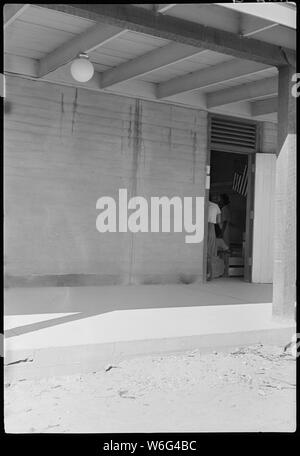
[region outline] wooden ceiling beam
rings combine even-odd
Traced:
[[[42,77],[73,60],[80,53],[87,53],[92,51],[102,45],[126,32],[126,30],[116,26],[105,24],[96,24],[84,32],[76,36],[45,56],[45,57],[41,59],[39,65],[38,76]]]
[[[172,96],[176,94],[198,89],[203,89],[210,86],[227,81],[237,79],[240,77],[261,72],[267,70],[269,67],[265,65],[254,62],[247,61],[243,61],[236,59],[235,59],[219,64],[181,76],[172,79],[158,84],[157,89],[157,98],[164,98]]]
[[[179,43],[170,43],[170,44],[151,51],[136,58],[117,66],[102,73],[102,81],[101,83],[103,88],[140,76],[167,66],[185,59],[193,55],[208,51],[192,46],[186,45]]]
[[[207,107],[208,109],[217,107],[228,104],[235,103],[243,101],[249,101],[257,98],[270,96],[273,95],[277,95],[278,89],[278,79],[279,78],[275,77],[265,79],[244,84],[238,86],[230,87],[207,94]]]
[[[253,117],[275,113],[278,111],[278,99],[277,97],[268,98],[268,99],[253,101],[255,102],[251,102],[251,113]]]

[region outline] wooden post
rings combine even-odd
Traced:
[[[288,319],[295,318],[295,297],[296,275],[296,99],[292,92],[292,76],[296,70],[291,66],[287,65],[279,68],[278,107],[278,143],[276,167],[275,206],[274,235],[273,296],[273,316]]]

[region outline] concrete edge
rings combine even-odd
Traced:
[[[287,327],[237,332],[199,335],[162,339],[155,339],[131,341],[121,341],[112,343],[45,348],[34,350],[17,350],[6,353],[4,364],[4,374],[5,382],[17,381],[23,379],[27,380],[46,377],[69,375],[86,372],[92,372],[103,370],[107,364],[116,364],[122,360],[131,357],[198,349],[203,353],[208,353],[214,351],[225,352],[232,348],[260,343],[268,345],[284,345],[290,341],[292,336],[295,332],[295,326],[285,326]],[[17,364],[6,365],[9,363]]]

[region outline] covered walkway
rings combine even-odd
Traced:
[[[294,331],[296,266],[295,232],[296,196],[296,10],[293,4],[228,5],[218,4],[140,4],[43,4],[6,4],[4,17],[5,43],[5,73],[6,286],[13,287],[6,291],[5,345],[7,370],[37,367],[38,376],[47,371],[82,370],[132,354],[180,350],[192,347],[211,350],[217,346],[288,340]],[[255,185],[256,195],[269,196],[270,204],[257,206],[248,199],[248,226],[259,227],[244,249],[249,281],[255,281],[250,269],[259,264],[262,270],[272,271],[274,287],[219,280],[206,284],[185,285],[181,281],[202,280],[206,275],[206,234],[199,248],[185,244],[182,233],[129,233],[99,233],[95,226],[97,202],[101,195],[116,195],[120,188],[127,188],[135,195],[199,196],[207,200],[202,219],[205,234],[210,176],[210,154],[212,145],[216,150],[225,150],[231,144],[231,152],[248,154],[248,182],[259,177],[264,185],[268,168],[260,176],[257,164],[266,155],[276,155],[276,169],[269,187]],[[73,62],[89,58],[93,71],[88,78],[74,77]],[[159,282],[177,285],[118,286],[127,283],[155,283]],[[256,252],[270,255],[268,267],[263,266]],[[211,117],[216,115],[218,127],[212,142]],[[104,287],[77,286],[84,284]]]

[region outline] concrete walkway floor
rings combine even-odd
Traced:
[[[90,369],[96,363],[101,364],[128,356],[140,354],[189,349],[199,347],[206,348],[254,343],[265,341],[271,343],[288,342],[295,329],[292,324],[279,323],[272,320],[272,285],[259,285],[246,283],[238,279],[218,279],[206,284],[182,285],[160,285],[54,288],[28,288],[8,289],[5,293],[5,355],[7,375],[18,372],[22,375],[24,369],[32,373],[37,366],[35,373],[67,373]]]

